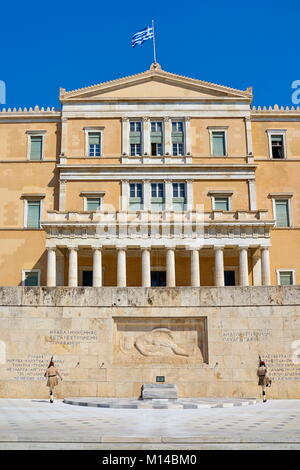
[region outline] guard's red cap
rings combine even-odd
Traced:
[[[264,361],[260,361],[260,366],[265,366],[265,362]]]

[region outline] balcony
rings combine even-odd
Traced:
[[[211,246],[217,242],[229,246],[239,245],[244,241],[251,246],[260,245],[270,237],[270,231],[275,221],[268,218],[268,211],[264,210],[250,211],[221,211],[203,212],[194,210],[181,212],[169,211],[154,212],[142,211],[125,211],[67,212],[49,211],[47,220],[42,222],[42,226],[46,232],[48,239],[55,240],[56,245],[61,244],[65,246],[72,240],[76,239],[76,243],[83,246],[92,244],[98,241],[107,246],[114,245],[120,242],[133,246],[139,245],[145,242],[156,245],[162,245],[170,243],[174,246],[191,243],[200,243]]]

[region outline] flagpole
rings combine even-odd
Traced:
[[[155,36],[154,21],[153,19],[152,21],[153,37],[153,47],[154,59],[154,63],[156,63],[156,51]]]

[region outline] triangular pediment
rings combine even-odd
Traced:
[[[60,100],[63,102],[76,101],[137,100],[229,100],[235,99],[251,101],[252,97],[252,92],[251,87],[244,91],[210,83],[174,74],[164,71],[159,68],[151,68],[148,71],[138,74],[107,82],[67,92],[61,88]]]

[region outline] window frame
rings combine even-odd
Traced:
[[[227,212],[231,210],[231,198],[227,195],[224,196],[220,195],[214,195],[213,198],[213,210],[216,211],[222,211],[220,210]],[[222,209],[216,208],[216,199],[219,199],[217,198],[222,199],[226,199],[228,204],[228,208],[226,209]]]
[[[83,211],[90,212],[94,212],[92,211],[88,211],[87,206],[87,199],[92,198],[96,199],[100,199],[100,209],[98,210],[103,210],[103,199],[105,195],[105,191],[81,191],[80,196],[81,197],[83,197]]]
[[[275,221],[275,228],[280,229],[285,229],[289,228],[293,226],[292,215],[292,206],[291,202],[292,196],[288,195],[284,195],[280,196],[279,195],[276,195],[272,196],[272,202],[273,218]],[[288,217],[288,225],[284,226],[279,226],[277,225],[276,216],[276,201],[287,201]]]
[[[95,159],[103,157],[104,141],[104,126],[100,126],[102,127],[88,127],[84,128],[85,136],[85,158]],[[89,153],[89,134],[91,133],[96,133],[100,134],[100,155],[98,156],[90,156]]]
[[[46,130],[28,130],[26,131],[27,137],[27,160],[33,162],[39,162],[45,160],[45,142]],[[42,139],[42,145],[41,158],[37,160],[33,159],[31,159],[31,152],[32,142],[31,138],[34,137],[41,137]]]
[[[144,135],[143,120],[139,118],[132,118],[134,119],[129,119],[128,130],[129,153],[129,156],[142,156],[144,149],[144,143],[143,139]],[[133,144],[130,142],[131,132],[139,132],[140,134],[140,143],[133,143]],[[132,154],[131,149],[131,145],[136,145],[134,146],[140,145],[140,153],[136,153]],[[140,125],[140,129],[139,131],[135,130],[131,131],[131,124],[134,124],[134,128],[138,123]]]
[[[156,205],[161,204],[161,209],[156,210],[159,211],[157,212],[165,210],[166,202],[166,190],[165,183],[160,181],[152,181],[150,185],[150,189],[151,193],[150,194],[150,198],[151,210],[156,209]],[[152,187],[153,185],[157,185],[157,188],[156,193],[158,193],[158,185],[162,185],[163,189],[163,196],[155,196],[155,198],[152,194]]]
[[[284,284],[281,284],[280,281],[280,274],[283,273],[287,273],[287,272],[292,274],[292,284],[287,284],[290,285],[296,285],[295,278],[296,280],[296,270],[292,268],[291,269],[283,268],[278,268],[277,270],[276,268],[277,285],[282,286],[284,286]]]
[[[186,137],[185,122],[184,120],[176,119],[172,119],[171,122],[171,142],[172,156],[184,156],[186,153]],[[180,123],[182,127],[181,131],[177,129],[177,125],[176,128],[175,132],[182,132],[182,138],[183,136],[182,142],[173,142],[173,124],[177,124]],[[174,152],[174,145],[176,145],[178,150],[178,146],[182,144],[182,153],[179,152],[179,151]]]
[[[30,286],[33,287],[37,287],[41,285],[41,269],[22,269],[21,280],[22,286],[27,287],[31,287],[25,285],[26,277],[26,273],[29,272],[37,272],[38,274],[38,282],[37,286]]]
[[[185,211],[187,206],[187,183],[184,181],[172,181],[172,210],[177,211],[179,211],[179,209],[176,209],[175,206],[176,204],[180,204],[183,206],[181,210],[180,208],[180,211]],[[184,196],[174,196],[174,185],[183,185],[184,189]],[[178,186],[179,193],[180,195],[180,186]]]
[[[216,209],[215,206],[215,198],[227,198],[228,200],[228,210],[225,212],[232,211],[232,202],[233,190],[212,190],[208,192],[208,194],[211,198],[211,203],[212,211],[218,211],[221,209]]]
[[[286,142],[287,142],[286,136],[287,130],[285,129],[268,129],[266,130],[268,137],[269,157],[271,160],[280,161],[287,159],[287,146]],[[272,148],[272,136],[274,135],[279,135],[283,137],[283,158],[275,158],[273,157]]]
[[[142,182],[138,181],[130,181],[128,187],[128,210],[137,211],[135,210],[143,210],[144,206],[144,185]],[[135,196],[136,197],[131,197],[131,185],[135,185],[135,194],[137,194],[136,188],[137,189],[136,185],[140,185],[141,187],[141,197]],[[138,208],[133,208],[130,206],[134,204],[140,204],[140,207],[137,209]]]
[[[91,212],[97,212],[102,210],[102,197],[98,195],[89,195],[84,197],[84,211]],[[92,210],[88,209],[88,200],[90,199],[99,200],[99,209],[95,210]]]
[[[23,223],[23,227],[29,230],[37,230],[41,229],[41,224],[43,209],[43,200],[44,196],[33,196],[31,197],[23,197],[24,201],[24,207],[23,214],[24,212]],[[36,202],[37,200],[40,204],[39,211],[39,227],[29,227],[28,224],[28,203],[31,202]]]
[[[152,118],[154,119],[150,119],[150,156],[161,156],[165,155],[165,133],[164,120],[162,119],[156,119]],[[152,124],[155,123],[160,123],[161,125],[161,137],[162,135],[161,141],[160,143],[154,142],[153,143],[151,137],[152,133],[153,132],[158,132],[157,130],[153,131],[152,130]],[[156,154],[152,154],[152,144],[159,145],[161,145],[161,153],[156,152]]]
[[[229,153],[228,152],[228,130],[229,126],[208,126],[210,145],[210,156],[216,158],[228,157]],[[214,155],[213,136],[214,131],[215,132],[223,132],[224,134],[224,140],[225,150],[224,155]]]

